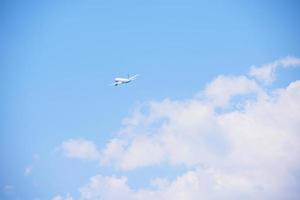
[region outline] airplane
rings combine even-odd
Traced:
[[[126,84],[134,80],[137,80],[135,79],[139,76],[137,73],[136,75],[129,77],[129,74],[127,78],[122,77],[118,77],[114,79],[114,83],[111,85],[117,86],[122,84]]]

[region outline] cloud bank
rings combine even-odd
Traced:
[[[181,101],[166,99],[161,101],[149,102],[137,107],[134,112],[123,120],[123,125],[117,137],[111,139],[102,150],[98,150],[92,141],[70,139],[62,144],[65,154],[69,157],[93,160],[97,160],[102,164],[124,172],[148,166],[157,166],[167,162],[170,167],[183,164],[187,168],[186,172],[173,180],[169,180],[164,177],[158,177],[150,182],[154,189],[147,188],[135,190],[128,185],[128,180],[126,176],[121,177],[97,175],[91,177],[89,181],[79,189],[82,199],[103,199],[110,200],[115,199],[138,200],[156,199],[160,200],[175,199],[195,200],[204,199],[208,200],[223,199],[300,199],[300,180],[299,176],[300,168],[299,156],[300,152],[300,81],[291,82],[286,88],[267,89],[257,80],[261,80],[271,83],[274,79],[274,71],[278,66],[287,67],[300,65],[300,58],[287,57],[259,67],[252,67],[248,76],[219,76],[207,85],[205,89],[191,98]]]

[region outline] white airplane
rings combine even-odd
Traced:
[[[122,77],[118,77],[114,79],[114,83],[111,85],[117,86],[122,84],[126,84],[134,80],[138,77],[138,74],[135,75],[130,77],[129,78],[129,74],[127,78]]]

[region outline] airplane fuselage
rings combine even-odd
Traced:
[[[136,75],[129,77],[128,75],[128,78],[118,77],[114,79],[114,81],[113,85],[117,86],[119,85],[128,83],[134,80],[135,80],[138,75]]]
[[[131,80],[127,78],[115,78],[115,80],[114,81],[118,83],[129,83]]]

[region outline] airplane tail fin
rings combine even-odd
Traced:
[[[139,75],[137,74],[135,75],[130,77],[129,79],[131,80],[135,80]]]

